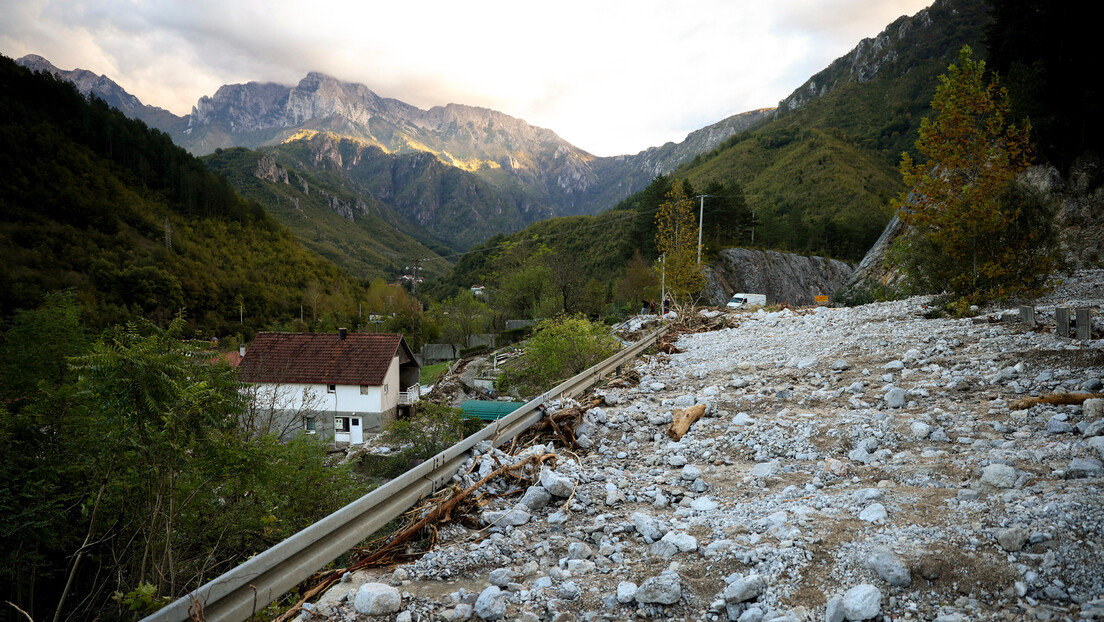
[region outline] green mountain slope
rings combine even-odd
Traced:
[[[306,247],[328,259],[353,276],[369,280],[380,277],[392,281],[417,259],[435,259],[442,253],[451,253],[452,249],[405,220],[386,206],[347,189],[322,181],[320,177],[284,167],[268,154],[243,148],[219,150],[203,159],[208,168],[225,176],[243,196],[264,206],[268,213],[290,229]],[[425,264],[426,276],[435,277],[447,270],[448,263],[434,261]]]
[[[408,221],[453,246],[467,248],[497,233],[518,231],[527,223],[547,217],[552,213],[537,204],[503,191],[470,172],[444,164],[433,154],[421,151],[401,154],[388,154],[377,146],[329,133],[319,132],[302,132],[292,139],[266,150],[281,164],[306,172],[334,187],[344,188],[363,196],[366,201],[384,203]]]
[[[303,248],[289,231],[266,214],[260,205],[238,196],[224,179],[207,171],[202,162],[173,144],[168,136],[130,119],[100,100],[86,101],[71,84],[46,74],[35,74],[0,56],[0,170],[4,170],[0,200],[0,313],[5,316],[17,308],[36,308],[45,292],[74,287],[98,326],[144,315],[162,323],[183,311],[193,327],[208,334],[247,333],[298,316],[306,288],[319,292],[355,292],[358,285],[331,263]]]
[[[814,76],[780,104],[776,118],[752,130],[732,137],[718,148],[676,169],[670,176],[690,180],[699,189],[710,181],[737,182],[745,188],[748,205],[759,221],[755,243],[770,248],[827,255],[852,260],[860,260],[893,215],[887,202],[903,189],[896,169],[901,151],[912,150],[921,118],[927,114],[938,76],[945,71],[963,45],[980,46],[989,6],[980,0],[941,0],[912,17],[900,17],[876,38],[864,40],[854,50]]]

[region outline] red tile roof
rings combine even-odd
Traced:
[[[398,354],[402,364],[413,361],[413,356],[401,334],[361,333],[348,333],[345,340],[340,340],[337,333],[258,333],[238,367],[241,380],[248,382],[359,385],[381,385],[394,357]]]

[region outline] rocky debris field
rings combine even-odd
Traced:
[[[589,410],[576,432],[583,451],[535,445],[512,457],[484,444],[455,479],[466,486],[499,465],[554,451],[528,488],[504,479],[490,482],[480,530],[451,525],[441,528],[437,548],[413,564],[349,575],[300,616],[305,620],[511,620],[538,621],[657,619],[756,622],[767,620],[1071,620],[1104,618],[1104,400],[1013,409],[1016,400],[1055,393],[1104,393],[1104,341],[1076,341],[1019,324],[967,319],[927,319],[923,298],[851,308],[742,312],[733,315],[739,327],[683,336],[673,343],[682,352],[638,358],[639,386],[605,391],[603,405]],[[1036,303],[1042,321],[1057,303],[1093,307],[1098,325],[1104,297],[1104,270],[1070,277],[1052,296]],[[707,412],[678,443],[664,434],[675,409],[706,403]]]

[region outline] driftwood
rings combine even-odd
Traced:
[[[1020,410],[1027,409],[1039,404],[1058,405],[1080,405],[1088,399],[1099,398],[1104,398],[1104,394],[1083,394],[1061,393],[1053,393],[1048,395],[1037,397],[1029,397],[1018,400],[1010,405],[1010,410]]]
[[[656,346],[658,351],[662,353],[670,355],[679,353],[682,351],[676,347],[672,344],[666,341],[660,341]]]
[[[318,595],[338,581],[347,572],[351,572],[378,565],[391,563],[397,553],[406,543],[428,528],[432,529],[436,523],[446,521],[461,502],[468,500],[471,496],[488,482],[499,476],[532,466],[539,466],[546,461],[557,457],[556,453],[547,453],[539,456],[534,455],[516,464],[503,466],[493,471],[468,488],[461,490],[457,487],[452,488],[452,494],[438,501],[423,517],[388,539],[385,544],[346,567],[329,573],[322,581],[307,591],[295,605],[276,618],[274,622],[287,622],[302,609],[303,604]]]
[[[673,414],[673,420],[667,430],[667,435],[676,441],[681,440],[682,436],[686,433],[694,422],[704,416],[706,408],[706,404],[699,404],[686,409],[676,409]]]
[[[586,411],[603,403],[602,398],[592,398],[578,406],[562,409],[548,414],[517,437],[517,441],[522,445],[529,445],[543,438],[551,437],[566,447],[576,450],[580,449],[575,434],[575,430],[581,423]]]

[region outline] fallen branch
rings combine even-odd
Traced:
[[[581,422],[583,416],[586,411],[603,403],[603,399],[595,398],[578,406],[564,409],[549,414],[519,436],[521,445],[529,445],[534,441],[546,436],[552,436],[560,441],[563,446],[576,450],[580,449],[574,431]]]
[[[666,432],[668,436],[678,442],[687,432],[693,423],[705,415],[706,404],[699,404],[686,409],[675,409],[673,416],[673,420]]]
[[[321,593],[340,580],[345,573],[352,572],[375,565],[382,560],[386,560],[393,556],[396,550],[423,530],[444,517],[450,517],[453,510],[463,501],[467,499],[495,477],[531,466],[538,466],[548,460],[557,458],[556,453],[547,453],[539,456],[534,455],[516,464],[503,466],[493,471],[474,484],[461,491],[454,487],[453,494],[424,514],[422,518],[393,536],[380,548],[344,568],[332,571],[318,584],[306,592],[302,598],[291,608],[276,618],[274,622],[286,622],[302,609],[303,604]]]
[[[666,341],[660,341],[657,345],[657,350],[662,353],[670,355],[682,352],[676,347],[672,344]]]
[[[1036,397],[1027,397],[1014,402],[1010,406],[1010,410],[1021,410],[1028,409],[1038,404],[1059,405],[1080,405],[1088,399],[1099,398],[1104,398],[1104,394],[1083,394],[1061,393],[1053,393],[1048,395]]]

